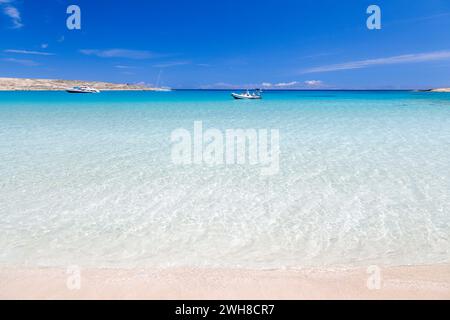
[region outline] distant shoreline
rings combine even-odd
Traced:
[[[76,86],[84,85],[95,88],[102,91],[157,91],[162,90],[159,88],[154,88],[133,84],[121,84],[105,82],[93,81],[71,80],[47,79],[10,78],[0,78],[0,91],[64,91],[69,88]]]
[[[433,93],[450,93],[450,88],[443,88],[441,89],[429,89],[425,90],[409,89],[268,89],[262,91],[264,92],[410,92]],[[106,88],[100,88],[99,90],[103,92],[143,92],[150,91],[154,92],[167,91],[196,91],[213,92],[217,91],[230,92],[234,91],[238,92],[248,90],[244,88],[232,89],[215,89],[181,88],[172,88],[168,90],[157,88],[113,88],[112,89]],[[14,89],[0,87],[0,92],[64,92],[71,87],[55,89],[39,88],[26,88],[28,89],[18,88]],[[85,82],[89,86],[89,82]]]
[[[13,89],[9,90],[1,89],[0,87],[0,92],[64,92],[67,90],[65,89]],[[151,91],[155,91],[157,92],[162,90],[154,89],[99,89],[103,92],[138,92]]]
[[[135,84],[125,84],[96,81],[71,80],[51,79],[12,78],[0,78],[0,91],[64,91],[69,88],[76,86],[84,85],[95,88],[101,91],[163,91],[165,88],[147,87],[143,85]],[[402,91],[431,92],[450,92],[450,88],[415,89],[330,89],[332,88],[324,89],[316,88],[318,89],[274,89],[268,88],[262,90],[273,92],[296,91],[350,91],[371,91],[375,92],[379,91],[383,92],[390,91]],[[215,89],[211,88],[175,88],[176,91],[232,91],[247,90],[247,88],[219,88]]]
[[[432,92],[445,92],[449,93],[450,92],[450,88],[438,88],[434,89],[428,90],[425,91]]]

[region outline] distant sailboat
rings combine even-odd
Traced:
[[[160,87],[160,81],[163,70],[164,69],[160,69],[157,79],[156,86],[157,87],[153,89],[156,91],[163,92],[167,92],[172,91],[172,89],[168,87]]]

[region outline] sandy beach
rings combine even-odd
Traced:
[[[80,288],[69,289],[72,273],[67,274],[67,270],[54,268],[26,269],[2,268],[0,272],[0,299],[450,299],[450,265],[436,265],[432,266],[409,266],[380,268],[380,287],[369,289],[368,282],[371,275],[366,268],[344,269],[334,269],[268,270],[191,269],[80,269]]]

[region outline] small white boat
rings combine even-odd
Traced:
[[[86,86],[76,86],[72,88],[65,90],[69,93],[99,93],[101,92],[97,89]]]
[[[235,99],[262,99],[261,90],[258,89],[253,92],[251,92],[248,90],[244,93],[239,94],[237,93],[231,93],[232,97]]]
[[[160,88],[156,88],[152,89],[155,91],[162,92],[171,92],[172,90],[171,88],[165,87],[158,87]]]

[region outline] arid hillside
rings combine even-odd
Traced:
[[[123,91],[127,90],[142,91],[150,91],[159,90],[156,88],[151,88],[139,85],[110,83],[104,82],[98,82],[75,80],[65,80],[43,79],[8,78],[0,78],[0,91],[58,91],[80,85],[86,85],[101,90],[114,90]]]

